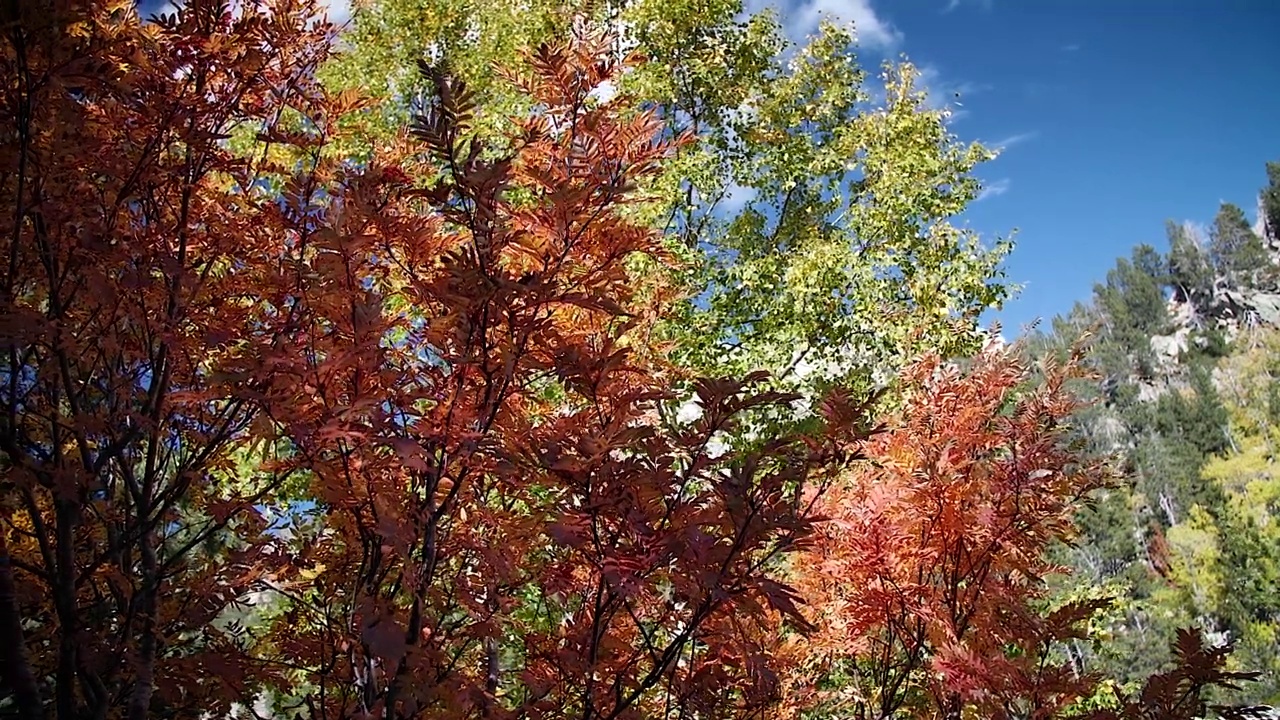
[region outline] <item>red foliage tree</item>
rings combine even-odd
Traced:
[[[791,649],[801,657],[792,703],[801,708],[820,708],[862,718],[888,718],[904,711],[914,717],[959,717],[965,708],[974,708],[984,717],[1048,718],[1092,686],[1050,657],[1054,641],[1069,635],[1098,605],[1076,605],[1042,614],[1045,576],[1060,571],[1044,558],[1050,543],[1071,537],[1073,514],[1088,492],[1108,480],[1104,466],[1082,462],[1067,440],[1066,422],[1076,405],[1063,383],[1076,372],[1074,363],[1046,368],[1044,381],[1028,388],[1029,373],[1008,350],[986,349],[967,369],[924,360],[905,375],[906,406],[865,449],[870,462],[830,489],[819,503],[828,520],[797,567],[795,585],[811,603],[810,618],[819,630]],[[825,677],[827,690],[811,682],[812,676]]]
[[[326,97],[311,77],[328,48],[327,25],[311,23],[315,6],[193,3],[172,17],[143,25],[128,4],[23,5],[6,40],[4,101],[19,130],[4,146],[4,184],[13,200],[3,238],[9,263],[0,326],[7,356],[2,444],[6,473],[0,628],[16,653],[3,670],[24,716],[43,717],[49,697],[58,718],[224,713],[272,697],[295,697],[314,717],[531,716],[634,717],[662,704],[725,710],[770,696],[769,675],[745,638],[766,605],[794,613],[787,590],[770,579],[772,560],[803,539],[809,518],[800,494],[811,474],[842,459],[842,442],[777,438],[750,452],[712,453],[712,437],[752,408],[788,400],[727,380],[698,385],[708,412],[696,426],[676,432],[657,423],[665,372],[637,342],[648,325],[661,290],[629,265],[637,255],[663,260],[660,237],[626,218],[639,180],[668,154],[652,116],[587,96],[619,71],[604,39],[582,31],[571,45],[541,48],[523,85],[541,105],[504,156],[463,139],[471,110],[466,88],[429,68],[438,95],[408,136],[358,166],[332,156],[336,119],[359,105],[353,97]],[[315,506],[313,535],[295,505],[291,536],[265,516],[266,506],[300,500]],[[257,135],[250,154],[228,140]]]
[[[306,220],[282,212],[270,193],[259,192],[260,164],[231,151],[225,139],[239,128],[273,126],[284,109],[320,98],[307,78],[328,49],[328,26],[307,24],[316,7],[306,2],[248,4],[236,15],[220,3],[198,2],[159,23],[141,24],[131,2],[82,1],[6,3],[0,73],[5,132],[0,144],[0,183],[5,199],[0,246],[5,265],[0,311],[3,497],[0,501],[0,630],[5,648],[4,678],[22,717],[45,717],[50,700],[58,718],[146,717],[157,707],[224,712],[232,699],[217,679],[239,653],[210,625],[252,582],[272,548],[261,540],[264,523],[253,507],[273,495],[285,476],[268,465],[239,474],[234,459],[250,439],[270,440],[275,432],[263,419],[277,399],[274,365],[296,356],[306,312],[296,302]]]
[[[657,421],[671,376],[641,344],[661,297],[631,262],[664,260],[661,236],[627,218],[640,179],[655,172],[670,150],[651,114],[631,112],[624,96],[596,104],[589,93],[621,71],[606,39],[580,26],[570,44],[542,47],[531,57],[532,77],[515,78],[540,106],[502,152],[468,139],[469,93],[442,68],[422,68],[437,92],[400,146],[386,148],[343,199],[340,217],[324,240],[324,298],[342,298],[351,306],[324,311],[296,386],[301,394],[288,424],[326,520],[311,541],[299,545],[293,574],[272,579],[278,622],[255,648],[263,663],[280,669],[271,696],[320,717],[642,717],[670,708],[721,716],[761,705],[777,691],[753,633],[769,608],[795,615],[790,592],[771,577],[777,557],[794,549],[809,529],[803,488],[844,459],[844,438],[857,434],[856,424],[833,416],[830,439],[775,438],[749,451],[716,453],[714,436],[727,432],[737,416],[791,398],[751,391],[756,379],[704,381],[697,388],[707,412],[697,424],[678,430]],[[428,151],[415,157],[413,139]]]

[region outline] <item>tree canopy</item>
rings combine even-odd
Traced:
[[[1237,476],[1227,452],[1262,452],[1278,393],[1224,389],[1199,365],[1187,392],[1134,408],[1134,432],[1183,449],[1183,475],[1152,480],[1169,497],[1164,572],[1197,574],[1188,554],[1265,573],[1216,572],[1192,596],[1233,631],[1225,643],[1189,627],[1159,637],[1172,659],[1138,675],[1098,672],[1079,648],[1114,607],[1099,593],[1060,594],[1066,569],[1053,555],[1080,533],[1091,540],[1090,498],[1118,490],[1114,465],[1079,442],[1080,388],[1097,384],[1083,344],[1062,361],[1024,362],[1024,347],[982,341],[975,315],[1005,297],[996,248],[951,222],[978,190],[971,169],[989,153],[955,139],[905,63],[885,67],[883,96],[866,87],[849,30],[827,25],[806,47],[789,47],[772,18],[723,1],[566,5],[386,0],[360,5],[346,34],[323,21],[315,0],[197,1],[148,20],[127,0],[38,1],[5,7],[0,100],[13,131],[0,138],[0,253],[7,261],[0,311],[0,644],[0,715],[36,718],[563,719],[814,717],[1194,718],[1255,674],[1238,661],[1260,662],[1273,607],[1269,515],[1221,513],[1274,495],[1266,482],[1202,481]],[[1170,321],[1161,310],[1169,264],[1144,246],[1098,292],[1121,361]],[[1258,354],[1238,356],[1241,389],[1271,371]],[[1254,435],[1242,450],[1222,428],[1235,422]],[[1220,705],[1221,717],[1248,718],[1257,708]],[[1100,372],[1129,376],[1119,359]]]
[[[976,144],[960,142],[947,128],[948,111],[928,103],[910,63],[889,64],[875,80],[859,65],[850,29],[824,24],[808,44],[793,46],[770,11],[746,13],[738,0],[651,1],[590,3],[532,2],[515,12],[503,4],[423,0],[382,0],[356,8],[348,50],[321,73],[331,87],[371,89],[383,101],[373,118],[360,121],[369,138],[383,137],[405,116],[421,87],[414,69],[420,60],[443,61],[477,92],[477,134],[495,132],[508,112],[528,106],[526,97],[504,85],[496,68],[510,66],[516,47],[539,42],[566,30],[570,10],[619,30],[612,52],[641,54],[647,61],[593,92],[596,100],[618,92],[656,115],[665,138],[688,137],[651,186],[655,196],[646,219],[663,232],[673,253],[683,261],[674,278],[684,292],[683,308],[661,328],[683,367],[715,373],[772,369],[789,389],[812,389],[824,382],[848,382],[876,367],[891,374],[918,352],[936,350],[948,355],[977,350],[976,317],[1007,297],[1000,266],[1008,244],[983,245],[974,233],[950,221],[980,191],[972,169],[993,154]]]

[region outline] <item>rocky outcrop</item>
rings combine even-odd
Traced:
[[[1266,292],[1249,292],[1229,291],[1224,294],[1224,298],[1234,307],[1239,308],[1240,312],[1239,317],[1242,324],[1250,326],[1260,324],[1270,326],[1280,326],[1280,293]]]
[[[1254,232],[1263,242],[1269,267],[1258,268],[1248,277],[1217,274],[1207,291],[1194,298],[1181,298],[1177,292],[1168,309],[1175,328],[1214,328],[1225,331],[1228,335],[1260,325],[1280,327],[1280,285],[1276,282],[1280,275],[1274,266],[1280,266],[1280,240],[1268,225],[1260,196]]]
[[[1200,313],[1214,322],[1212,324],[1222,329],[1235,331],[1259,326],[1280,326],[1280,293],[1253,290],[1223,289],[1216,292],[1208,307]]]
[[[1188,350],[1191,328],[1185,326],[1180,328],[1170,335],[1155,336],[1150,339],[1151,350],[1157,362],[1161,364],[1176,364],[1181,356]]]

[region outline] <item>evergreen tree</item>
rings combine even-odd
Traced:
[[[1136,248],[1130,258],[1122,258],[1095,289],[1094,300],[1053,321],[1055,339],[1060,343],[1090,327],[1102,328],[1091,349],[1091,362],[1104,378],[1102,402],[1074,417],[1083,446],[1096,453],[1117,453],[1126,478],[1122,485],[1096,497],[1093,507],[1079,515],[1080,542],[1062,553],[1076,572],[1076,587],[1063,594],[1110,591],[1120,596],[1114,611],[1098,624],[1115,642],[1106,648],[1073,646],[1085,670],[1100,672],[1129,685],[1169,660],[1165,646],[1179,623],[1195,623],[1224,634],[1238,645],[1233,668],[1261,671],[1262,679],[1247,691],[1254,702],[1280,701],[1280,656],[1274,651],[1280,641],[1280,522],[1280,475],[1275,464],[1280,435],[1280,363],[1272,360],[1280,349],[1280,334],[1248,332],[1228,344],[1224,328],[1210,325],[1193,330],[1175,363],[1154,367],[1150,340],[1173,331],[1164,300],[1166,291],[1204,311],[1213,304],[1215,286],[1242,289],[1267,287],[1275,281],[1266,244],[1236,205],[1223,204],[1206,239],[1191,226],[1168,223],[1168,258],[1147,247]],[[1280,226],[1280,164],[1268,164],[1269,187],[1263,190],[1260,205],[1266,233],[1271,238]]]
[[[1280,243],[1280,161],[1276,162],[1267,162],[1266,167],[1268,185],[1261,193],[1264,228],[1270,242],[1275,243]]]
[[[1147,377],[1153,372],[1150,339],[1154,335],[1163,334],[1169,323],[1163,288],[1168,275],[1164,258],[1152,246],[1143,244],[1135,247],[1130,260],[1121,258],[1108,274],[1106,283],[1096,285],[1094,290],[1096,302],[1106,320],[1106,338],[1130,358],[1140,375]]]
[[[1219,274],[1225,277],[1231,287],[1252,288],[1258,286],[1262,270],[1269,264],[1266,251],[1261,239],[1254,233],[1241,208],[1231,203],[1222,203],[1216,216],[1211,231],[1211,242],[1210,255]]]
[[[1169,267],[1169,280],[1173,288],[1175,298],[1184,302],[1190,302],[1198,309],[1204,308],[1212,297],[1213,283],[1213,268],[1208,254],[1188,227],[1170,221],[1165,226],[1170,247],[1168,263]]]

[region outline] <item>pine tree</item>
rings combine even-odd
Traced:
[[[1169,280],[1173,287],[1175,299],[1184,302],[1189,302],[1198,309],[1204,307],[1212,296],[1213,284],[1213,268],[1208,254],[1187,227],[1170,221],[1165,225],[1170,248],[1168,261],[1169,269]]]
[[[1262,278],[1261,271],[1269,265],[1265,248],[1260,238],[1254,233],[1241,208],[1231,203],[1222,203],[1216,216],[1211,231],[1210,255],[1217,272],[1226,278],[1231,287],[1250,288],[1256,287]]]
[[[1268,181],[1267,187],[1262,190],[1261,199],[1264,233],[1271,243],[1280,243],[1280,161],[1276,162],[1268,162],[1266,166]]]
[[[1106,341],[1114,344],[1129,357],[1141,375],[1148,376],[1153,372],[1149,337],[1165,332],[1169,321],[1163,289],[1167,276],[1167,265],[1162,256],[1151,246],[1143,244],[1134,248],[1131,260],[1121,258],[1108,274],[1106,283],[1094,285],[1096,303],[1106,320]]]

